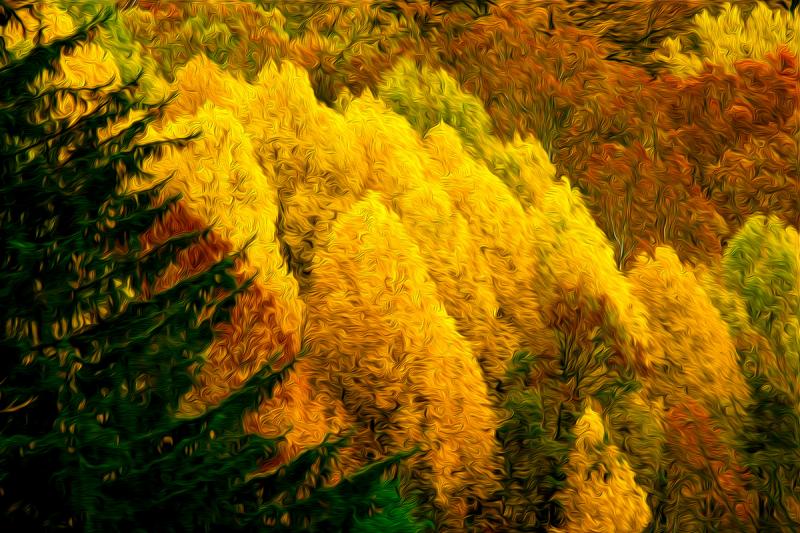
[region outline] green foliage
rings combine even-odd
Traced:
[[[770,342],[775,353],[782,355],[786,365],[785,371],[797,374],[800,369],[797,362],[800,355],[800,290],[798,289],[800,261],[800,246],[796,230],[784,227],[776,218],[751,217],[729,245],[723,261],[728,286],[739,293],[744,298],[751,322]]]
[[[559,357],[536,357],[524,352],[516,354],[511,362],[503,387],[503,408],[509,415],[497,433],[505,458],[504,498],[510,510],[506,514],[517,531],[544,531],[552,527],[563,527],[568,518],[560,501],[555,496],[565,488],[569,455],[575,443],[574,429],[585,401],[595,401],[601,406],[608,424],[608,443],[617,446],[631,465],[637,484],[648,491],[650,509],[659,509],[663,495],[661,463],[664,436],[659,424],[640,395],[640,385],[628,371],[609,362],[613,352],[597,339],[593,341],[594,350],[586,350],[569,335],[560,335]]]
[[[490,118],[480,101],[474,96],[464,92],[455,80],[442,70],[434,70],[426,66],[419,70],[412,61],[402,58],[385,77],[379,88],[380,97],[396,112],[405,117],[414,128],[422,135],[442,121],[456,130],[464,142],[471,150],[481,151],[481,137],[489,135],[492,127]]]
[[[72,36],[45,44],[38,38],[29,54],[11,59],[0,42],[5,62],[0,68],[0,223],[1,271],[0,342],[0,507],[8,530],[29,531],[71,528],[89,531],[173,531],[223,529],[306,531],[364,530],[417,531],[426,526],[412,517],[412,505],[399,497],[396,481],[386,475],[405,455],[374,464],[335,485],[328,486],[339,441],[308,450],[273,473],[251,475],[261,462],[274,458],[280,440],[242,434],[242,413],[258,407],[285,375],[266,366],[231,395],[199,417],[188,419],[175,416],[178,402],[192,387],[218,323],[226,320],[238,295],[250,285],[238,283],[230,272],[237,257],[230,254],[204,271],[157,292],[153,288],[180,251],[203,243],[209,232],[178,235],[146,247],[142,234],[169,213],[178,197],[161,201],[164,184],[141,170],[145,158],[158,157],[164,147],[191,140],[143,143],[140,137],[162,109],[137,98],[137,78],[112,93],[101,87],[78,89],[36,87],[43,71],[56,72],[61,56],[88,39],[110,18],[108,12],[98,12]],[[154,186],[134,193],[125,184],[134,176],[150,179]],[[53,113],[67,101],[85,112],[60,119]],[[111,136],[103,129],[127,119],[131,124]],[[3,23],[15,23],[12,10],[3,2]]]
[[[504,497],[510,509],[509,518],[519,531],[545,531],[547,526],[558,526],[564,519],[562,506],[552,497],[563,488],[566,477],[565,469],[573,438],[570,431],[578,416],[578,412],[560,407],[555,421],[547,420],[542,390],[529,385],[529,377],[537,363],[537,358],[525,352],[520,352],[513,357],[503,388],[505,393],[503,407],[510,415],[498,431],[498,438],[502,446],[505,462]]]
[[[492,119],[486,111],[482,102],[474,95],[464,92],[455,79],[442,69],[435,70],[425,65],[419,68],[410,60],[404,58],[399,60],[391,71],[386,74],[378,88],[379,97],[397,113],[406,118],[411,125],[423,136],[439,123],[447,124],[457,132],[469,154],[477,159],[484,161],[489,169],[504,180],[512,189],[516,189],[516,177],[520,172],[522,163],[515,153],[504,146],[493,133]]]
[[[724,277],[727,287],[742,296],[751,325],[767,340],[769,348],[740,351],[746,370],[746,374],[754,400],[748,423],[743,435],[751,469],[759,478],[763,511],[760,515],[762,529],[787,531],[799,527],[798,516],[792,516],[791,507],[800,508],[800,488],[796,482],[800,477],[800,391],[797,386],[800,375],[800,348],[800,327],[800,244],[796,230],[786,227],[774,217],[755,216],[750,218],[731,242],[723,259]]]
[[[113,56],[124,84],[138,78],[139,93],[147,103],[156,103],[160,97],[155,75],[159,67],[151,56],[145,53],[129,27],[125,13],[114,8],[119,4],[116,0],[60,0],[57,5],[64,10],[79,24],[84,23],[101,13],[106,13],[106,20],[96,33],[94,40]]]

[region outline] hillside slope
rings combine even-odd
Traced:
[[[237,301],[229,323],[219,328],[196,389],[183,400],[182,416],[197,414],[226,397],[267,363],[293,366],[273,397],[245,420],[248,430],[270,436],[285,435],[282,462],[336,434],[350,439],[338,466],[343,474],[407,449],[421,451],[402,465],[406,493],[419,497],[421,511],[444,530],[597,531],[728,531],[789,530],[800,521],[799,430],[800,241],[796,230],[796,163],[778,164],[795,154],[797,101],[796,46],[773,53],[772,48],[705,70],[673,40],[654,56],[672,70],[649,82],[644,71],[595,57],[588,42],[561,104],[575,112],[544,144],[532,135],[548,129],[558,110],[545,110],[542,98],[555,52],[537,45],[543,34],[514,27],[514,7],[502,3],[466,29],[469,39],[434,32],[433,40],[449,40],[430,60],[388,59],[358,92],[330,82],[334,98],[323,101],[311,49],[335,45],[335,38],[293,29],[292,8],[182,6],[166,21],[153,16],[171,3],[143,2],[120,11],[109,32],[68,60],[62,85],[90,85],[133,77],[142,68],[142,92],[152,101],[175,94],[146,135],[151,140],[200,134],[183,148],[169,147],[146,165],[156,175],[173,177],[163,195],[182,194],[176,209],[144,239],[148,244],[211,225],[213,238],[185,252],[159,282],[164,288],[232,252],[245,249],[235,273],[254,282]],[[767,199],[748,192],[744,207],[698,185],[750,153],[751,145],[763,150],[752,180],[775,178]],[[622,135],[609,123],[625,114],[592,107],[583,75],[601,76],[608,69],[607,85],[631,85],[614,105],[626,106],[641,92],[649,102],[670,94],[673,113],[656,116],[638,107]],[[485,64],[468,60],[495,37],[504,42],[526,41],[535,53],[523,60],[494,48]],[[759,100],[724,83],[760,84],[777,77],[783,101]],[[694,109],[719,87],[731,92],[728,110],[749,114],[749,119]],[[69,33],[74,19],[55,6],[46,7],[53,33]],[[517,92],[505,84],[518,66],[539,84]],[[187,41],[168,46],[169,24],[183,25]],[[685,149],[694,142],[714,144],[690,161]],[[763,138],[786,148],[785,158],[759,141]],[[665,130],[646,139],[647,119]],[[261,28],[260,40],[231,35]],[[733,197],[749,186],[732,178]],[[346,4],[356,27],[359,3]],[[704,45],[710,60],[728,57]],[[727,7],[719,20],[742,15]],[[544,11],[525,15],[544,23]],[[607,130],[598,144],[594,127]],[[709,14],[695,20],[711,28]],[[163,73],[167,53],[174,69]],[[261,47],[257,58],[244,48]],[[767,17],[765,5],[752,16]]]

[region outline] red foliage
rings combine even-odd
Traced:
[[[706,499],[705,512],[708,518],[716,517],[719,527],[732,531],[737,530],[742,531],[751,529],[755,516],[754,501],[747,489],[752,477],[748,470],[741,466],[731,447],[723,442],[722,430],[714,426],[714,420],[701,405],[690,398],[683,396],[681,404],[674,407],[667,413],[667,449],[680,470],[687,471],[701,480],[701,494],[687,494],[683,489],[681,497]]]
[[[797,144],[798,71],[795,58],[786,50],[779,51],[766,61],[741,61],[733,75],[714,68],[686,81],[666,73],[653,75],[642,66],[607,60],[610,50],[607,40],[575,26],[555,26],[551,10],[505,4],[493,8],[491,15],[461,26],[440,31],[429,49],[435,61],[449,69],[467,89],[482,99],[494,121],[497,133],[509,138],[514,132],[530,132],[540,138],[548,148],[560,174],[566,174],[587,196],[589,205],[599,225],[616,244],[621,265],[640,251],[662,244],[672,245],[684,261],[706,261],[718,257],[723,242],[738,229],[748,214],[770,210],[794,225],[800,222]]]
[[[738,61],[735,74],[725,74],[719,69],[708,70],[699,76],[685,81],[667,77],[663,80],[665,97],[673,96],[666,113],[661,117],[661,128],[668,132],[674,151],[686,154],[692,164],[693,176],[730,226],[731,231],[738,229],[749,214],[770,212],[797,226],[800,222],[800,181],[797,137],[800,96],[800,73],[795,56],[785,48],[769,56],[766,62],[750,60]]]

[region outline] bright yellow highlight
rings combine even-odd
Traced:
[[[555,180],[555,170],[538,141],[530,138],[504,143],[492,135],[486,115],[444,72],[423,71],[416,80],[411,62],[401,62],[376,94],[341,98],[335,110],[318,103],[305,70],[288,61],[270,62],[252,79],[244,79],[199,54],[178,71],[172,84],[155,76],[153,65],[148,66],[150,99],[175,91],[178,96],[148,133],[147,141],[202,133],[184,149],[171,148],[146,167],[158,177],[173,176],[166,194],[183,193],[180,206],[159,232],[213,227],[215,242],[182,259],[168,277],[177,278],[206,259],[247,247],[237,274],[256,279],[211,350],[198,390],[185,402],[184,415],[219,400],[279,351],[285,363],[305,347],[308,351],[274,399],[248,421],[250,429],[274,435],[287,432],[286,456],[319,442],[328,434],[356,430],[342,467],[353,470],[375,457],[416,446],[423,452],[410,464],[416,486],[432,489],[443,521],[457,523],[473,498],[486,499],[498,488],[499,454],[494,432],[501,423],[494,392],[515,352],[526,349],[545,358],[556,358],[562,336],[578,346],[587,375],[596,373],[595,344],[614,353],[612,362],[650,376],[647,390],[629,395],[629,420],[587,407],[575,427],[576,445],[569,459],[567,488],[559,495],[571,520],[563,531],[641,531],[651,520],[643,489],[635,484],[633,470],[660,453],[622,444],[606,433],[649,413],[655,440],[664,413],[680,386],[710,411],[736,409],[748,393],[735,358],[745,333],[727,329],[722,317],[745,313],[742,299],[682,265],[673,251],[659,248],[653,260],[642,259],[628,277],[617,268],[612,247],[567,179]],[[110,59],[99,45],[88,45],[66,74],[72,83],[101,83],[130,68]],[[441,108],[442,95],[460,105]],[[653,401],[653,395],[675,393],[665,401]],[[654,369],[672,368],[664,380]],[[420,109],[400,108],[421,99]],[[432,81],[441,95],[421,86]],[[406,95],[403,79],[415,79]],[[713,23],[701,16],[697,27]]]
[[[602,533],[613,531],[624,533],[633,533],[641,531],[647,526],[651,518],[651,513],[646,500],[646,494],[635,482],[633,472],[624,457],[614,445],[607,444],[607,433],[600,415],[588,406],[575,426],[575,450],[571,452],[566,488],[557,496],[564,506],[567,523],[564,529],[553,529],[553,533]]]
[[[675,252],[669,248],[657,248],[654,260],[641,258],[630,274],[635,287],[634,293],[650,310],[652,332],[658,343],[665,350],[665,360],[671,379],[663,384],[680,390],[679,395],[686,394],[719,412],[727,411],[730,416],[736,411],[743,412],[742,403],[748,396],[748,390],[738,364],[735,346],[727,331],[727,326],[694,273],[687,267],[681,264]],[[659,390],[660,394],[670,393]],[[655,381],[656,388],[661,385]]]
[[[757,2],[749,16],[745,18],[740,7],[731,3],[724,4],[720,14],[716,17],[706,10],[696,16],[694,20],[694,32],[700,44],[700,53],[687,51],[687,45],[678,38],[668,38],[662,43],[662,50],[655,52],[655,58],[665,62],[677,75],[690,76],[702,72],[705,62],[722,67],[729,73],[735,73],[734,66],[736,61],[744,59],[762,60],[770,53],[784,46],[795,55],[800,55],[800,19],[786,10],[774,10],[762,2]]]

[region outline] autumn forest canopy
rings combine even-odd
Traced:
[[[800,11],[794,0],[641,0],[633,2],[604,0],[0,0],[0,530],[416,532],[792,532],[800,529]]]

